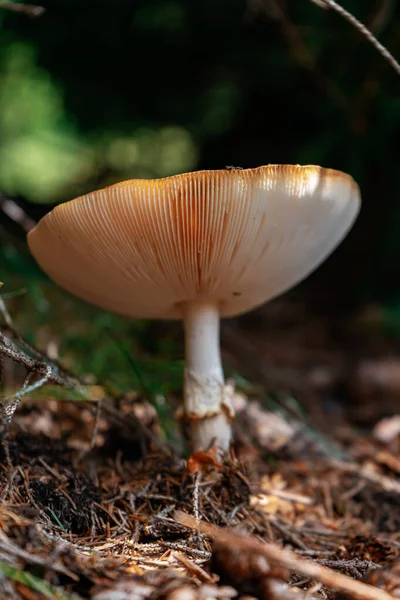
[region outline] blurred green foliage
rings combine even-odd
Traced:
[[[103,170],[111,170],[118,180],[136,176],[155,177],[193,168],[196,160],[196,149],[189,133],[181,127],[171,125],[157,128],[147,125],[129,126],[125,132],[94,131],[89,135],[82,135],[64,106],[62,89],[37,62],[37,54],[33,46],[25,43],[13,43],[5,49],[2,58],[2,84],[0,90],[0,140],[0,181],[2,189],[9,195],[21,195],[33,201],[43,202],[59,200],[70,190]]]
[[[0,163],[0,178],[2,187],[9,195],[20,194],[34,200],[46,201],[55,197],[70,180],[80,176],[90,168],[92,157],[90,150],[68,122],[64,110],[59,91],[45,71],[37,66],[34,48],[26,44],[17,43],[6,48],[3,57],[2,85],[0,89],[0,132],[1,138]]]

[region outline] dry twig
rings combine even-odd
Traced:
[[[313,3],[325,8],[330,8],[336,12],[348,21],[374,46],[383,57],[392,67],[399,76],[400,74],[400,64],[384,45],[379,42],[379,41],[369,29],[355,17],[334,0],[311,0]]]
[[[189,528],[200,532],[220,542],[231,546],[235,545],[240,551],[261,555],[271,562],[285,567],[305,577],[319,581],[331,589],[346,593],[350,593],[358,600],[395,600],[394,596],[384,591],[339,573],[319,564],[300,558],[290,551],[283,549],[277,545],[269,543],[263,543],[249,536],[245,536],[235,533],[231,530],[221,528],[204,522],[198,521],[189,515],[177,510],[174,515],[177,522]]]
[[[363,479],[380,487],[386,491],[400,494],[400,484],[396,479],[371,471],[364,467],[363,467],[356,463],[345,462],[341,461],[331,461],[331,463],[335,468],[344,472],[353,473]]]
[[[188,558],[183,554],[179,552],[173,552],[172,554],[175,559],[179,562],[186,568],[188,572],[194,575],[201,581],[203,581],[212,585],[215,583],[211,576],[198,565],[194,563]]]
[[[14,12],[22,13],[32,18],[40,17],[45,11],[45,7],[37,5],[32,5],[20,3],[8,2],[0,2],[0,9],[8,10]]]

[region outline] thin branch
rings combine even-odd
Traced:
[[[400,494],[400,483],[396,479],[371,471],[364,467],[356,463],[332,460],[331,465],[335,468],[345,472],[352,473],[361,478],[384,489],[385,491],[393,493]]]
[[[45,8],[41,6],[10,2],[0,2],[0,9],[8,10],[14,12],[22,13],[32,18],[35,18],[40,16],[45,12]]]
[[[7,197],[0,191],[0,209],[4,214],[18,225],[27,233],[36,225],[36,222],[28,216],[22,208],[13,200]],[[0,1],[0,8],[2,8],[2,5]],[[17,6],[23,6],[21,5],[14,5]]]
[[[188,572],[196,576],[199,580],[212,585],[215,583],[212,577],[202,568],[197,564],[193,562],[182,553],[174,551],[172,553],[173,558],[179,562],[185,567]]]
[[[76,380],[71,379],[58,371],[58,367],[54,367],[50,363],[44,360],[38,360],[30,357],[0,331],[0,354],[13,360],[28,370],[43,376],[47,376],[49,381],[59,384],[73,387],[77,384]],[[48,375],[49,368],[50,366],[51,374],[49,377]]]
[[[0,382],[1,384],[4,365],[4,358],[11,359],[25,368],[27,372],[22,387],[18,390],[6,396],[0,397],[0,401],[2,421],[0,425],[0,435],[10,479],[8,487],[11,488],[12,470],[12,464],[9,446],[9,433],[13,416],[23,397],[35,391],[50,382],[69,387],[75,387],[80,383],[75,380],[58,365],[49,360],[47,356],[38,351],[22,338],[14,328],[11,317],[3,300],[0,295],[0,313],[3,317],[5,324],[0,330]],[[15,342],[5,335],[1,329],[6,330],[12,334]],[[39,377],[32,383],[33,376]]]
[[[52,376],[52,369],[51,365],[47,365],[43,377],[31,385],[26,384],[27,380],[31,378],[32,374],[33,373],[29,373],[21,389],[16,393],[8,397],[2,399],[3,402],[11,402],[15,397],[15,402],[7,407],[5,411],[7,416],[7,419],[10,423],[11,418],[23,397],[24,396],[32,393],[36,390],[43,386],[51,380]]]
[[[369,29],[355,17],[334,0],[310,0],[315,4],[321,7],[327,7],[332,9],[348,21],[374,46],[383,57],[392,67],[399,76],[400,74],[400,64],[390,52],[383,46]]]
[[[12,320],[5,303],[0,293],[0,313],[2,314],[6,324],[9,327],[13,327],[13,325]],[[4,284],[0,283],[0,287]]]
[[[102,404],[103,404],[101,400],[96,403],[95,411],[95,415],[91,438],[89,449],[89,451],[93,451],[96,445],[96,443],[99,427],[100,419]]]
[[[236,547],[240,551],[263,556],[272,563],[281,565],[309,579],[315,579],[331,589],[346,593],[353,594],[355,600],[395,600],[394,596],[382,590],[334,571],[320,564],[300,558],[294,553],[274,544],[261,542],[251,536],[238,534],[229,529],[224,529],[196,519],[182,511],[175,511],[174,516],[177,523],[200,532],[221,543],[225,543],[231,547]]]
[[[10,475],[12,471],[12,464],[10,451],[9,444],[9,432],[13,415],[15,411],[20,403],[24,394],[28,388],[31,379],[33,374],[32,372],[28,372],[22,387],[15,396],[3,409],[4,415],[2,442],[7,464],[9,471]]]

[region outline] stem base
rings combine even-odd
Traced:
[[[202,449],[206,450],[213,442],[217,444],[218,450],[222,453],[228,452],[231,441],[231,426],[229,416],[223,411],[218,414],[209,417],[198,419],[192,419],[190,422],[190,428],[192,445],[194,452]]]

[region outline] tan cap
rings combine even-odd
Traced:
[[[287,290],[314,270],[332,251],[346,234],[358,213],[360,202],[359,188],[350,176],[341,172],[315,166],[270,165],[253,169],[202,171],[153,180],[131,180],[111,186],[57,206],[30,232],[28,240],[31,251],[44,271],[58,284],[83,299],[111,311],[138,318],[181,318],[180,303],[198,299],[218,303],[221,316],[231,316],[248,311]]]

